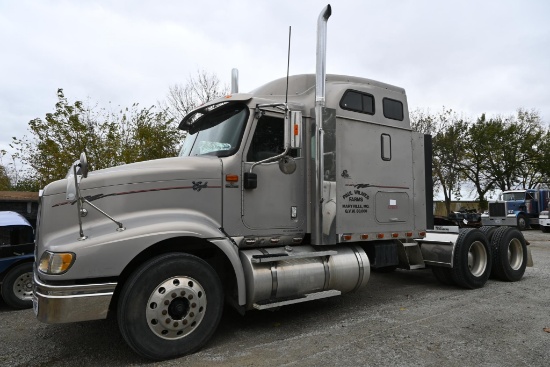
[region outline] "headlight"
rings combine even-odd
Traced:
[[[549,216],[549,211],[542,211],[539,216],[539,218],[543,218],[547,219]]]
[[[41,256],[39,265],[38,269],[43,273],[48,274],[56,274],[54,275],[62,274],[69,270],[73,263],[76,257],[75,253],[56,253],[45,251]]]
[[[514,210],[508,210],[508,214],[514,214]]]

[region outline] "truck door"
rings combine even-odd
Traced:
[[[253,189],[243,189],[242,214],[243,225],[251,229],[266,229],[272,233],[277,229],[297,229],[304,225],[306,216],[305,165],[305,160],[299,150],[293,150],[285,164],[277,160],[256,165],[252,171],[257,174],[257,187]],[[251,166],[255,163],[280,154],[284,151],[284,121],[283,116],[266,114],[254,121],[252,137],[248,141],[243,157],[243,173],[249,171]],[[296,168],[292,170],[294,161]]]

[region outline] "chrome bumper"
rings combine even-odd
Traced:
[[[107,318],[108,309],[117,283],[92,284],[63,286],[53,286],[45,284],[39,280],[35,272],[34,276],[33,299],[33,306],[35,314],[39,321],[47,323],[64,323],[103,319]]]

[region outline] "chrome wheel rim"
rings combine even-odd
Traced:
[[[26,301],[32,300],[33,288],[33,272],[28,272],[20,275],[16,280],[13,285],[13,292],[16,297],[21,300]]]
[[[514,271],[520,269],[523,262],[523,248],[521,243],[519,239],[515,238],[509,242],[507,251],[508,253],[508,259],[510,266]]]
[[[149,297],[146,307],[146,314],[147,322],[151,330],[158,336],[164,339],[173,340],[182,338],[188,335],[194,331],[203,319],[206,310],[207,302],[206,294],[203,287],[193,278],[180,276],[171,278],[164,281],[157,286]]]
[[[470,271],[475,277],[479,277],[484,274],[487,267],[488,258],[486,249],[482,242],[478,241],[474,241],[470,246],[468,252],[468,267]]]

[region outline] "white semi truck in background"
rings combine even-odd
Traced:
[[[220,321],[225,301],[242,313],[252,309],[264,310],[364,290],[372,270],[415,269],[431,268],[439,281],[467,288],[482,288],[491,274],[508,281],[520,280],[527,264],[528,252],[523,235],[514,228],[500,227],[489,242],[481,230],[469,228],[456,233],[432,232],[431,139],[411,130],[405,89],[365,78],[325,74],[326,27],[332,10],[329,4],[318,17],[317,74],[277,79],[249,93],[238,93],[235,81],[232,94],[194,109],[179,125],[188,132],[179,157],[129,164],[89,173],[84,153],[71,167],[67,178],[47,185],[41,194],[34,275],[34,311],[41,322],[62,323],[101,319],[116,315],[122,335],[131,348],[144,357],[158,361],[195,352],[209,340]]]

